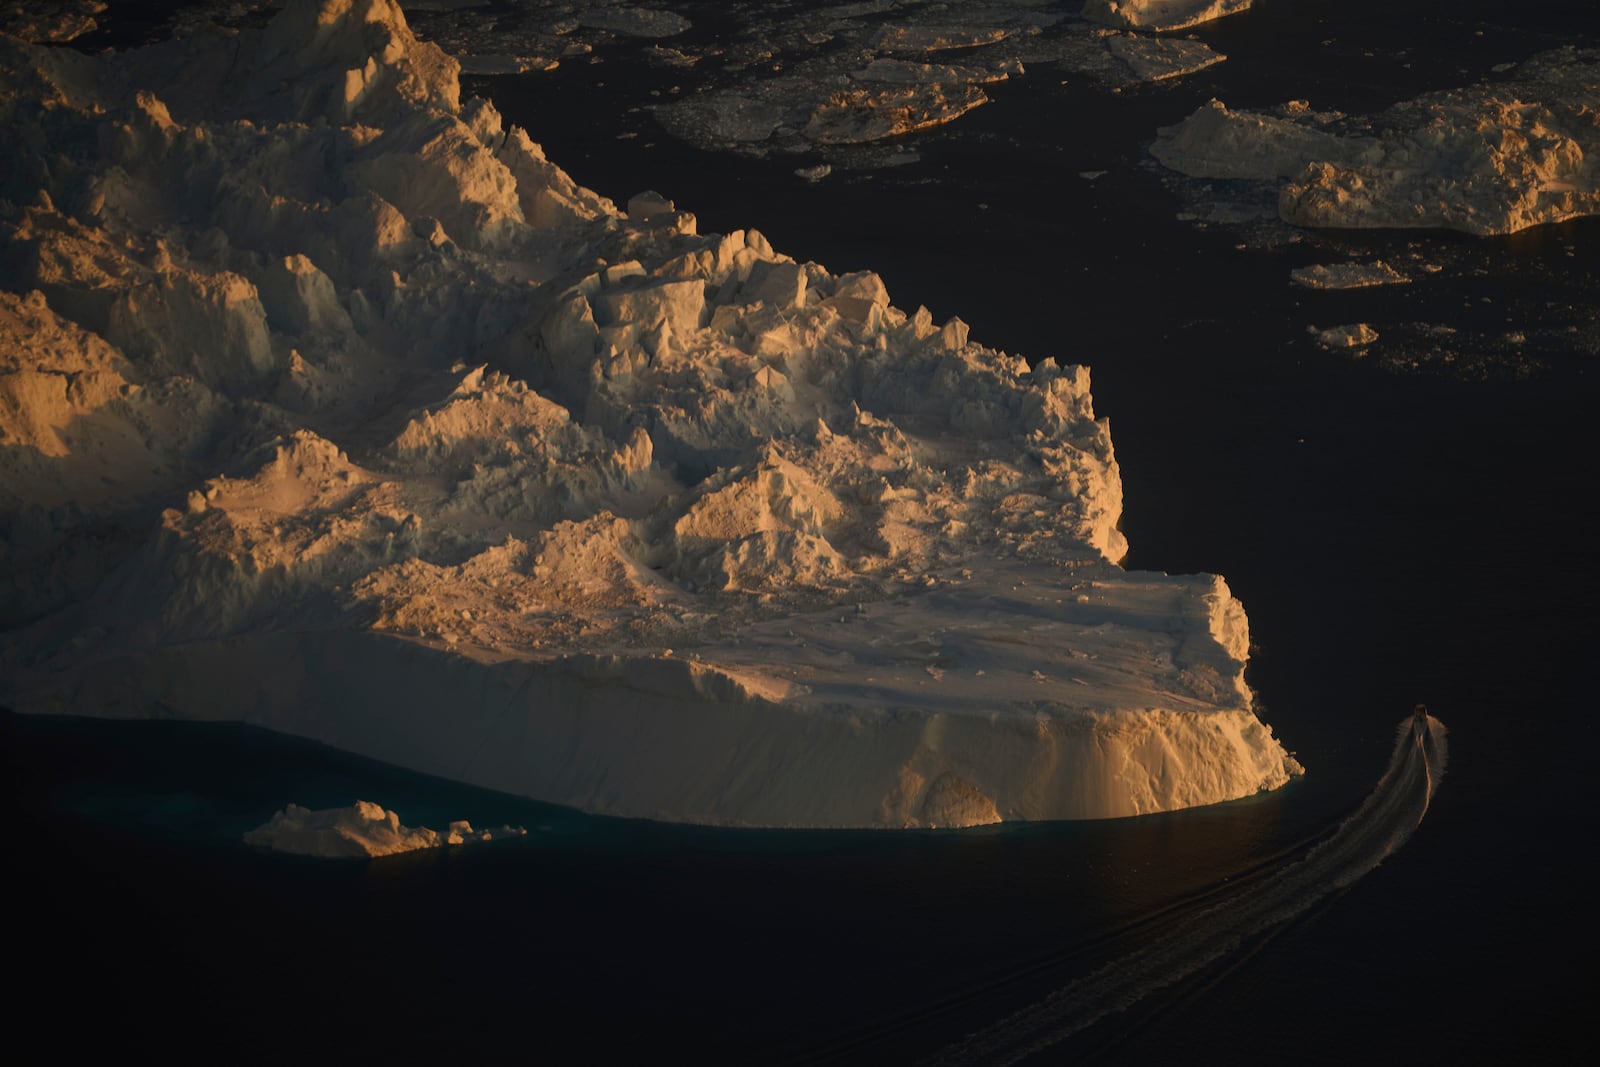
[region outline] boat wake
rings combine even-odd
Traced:
[[[1308,911],[1319,901],[1359,880],[1407,841],[1424,817],[1447,764],[1446,727],[1420,708],[1400,724],[1389,767],[1359,808],[1324,841],[1298,860],[1237,895],[1195,912],[1174,935],[1152,942],[1051,993],[1042,1000],[940,1051],[926,1062],[932,1067],[1013,1064],[1085,1029],[1107,1015],[1130,1007],[1147,995],[1182,980],[1238,949],[1245,941]]]

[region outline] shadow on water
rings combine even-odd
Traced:
[[[256,1012],[408,1018],[405,1032],[335,1034],[325,1052],[500,1055],[532,1027],[549,1040],[598,1040],[597,1059],[659,1047],[694,1048],[711,1062],[771,1061],[829,1050],[830,1062],[897,1062],[959,1037],[1042,983],[1058,984],[1124,951],[1177,907],[1189,907],[1221,886],[1253,879],[1272,856],[1298,849],[1317,828],[1284,792],[1224,806],[1111,823],[1053,824],[943,833],[721,831],[596,817],[395,770],[320,746],[235,725],[41,719],[3,716],[9,810],[36,834],[20,864],[23,906],[33,920],[16,943],[14,961],[39,977],[25,1001],[49,1016],[56,990],[89,974],[119,992],[103,1009],[108,1029],[70,1034],[69,1046],[93,1051],[114,1031],[120,1047],[175,1049],[185,1061],[236,1034]],[[255,852],[238,838],[287,802],[342,806],[359,797],[394,807],[408,823],[437,826],[452,818],[526,825],[527,839],[363,862],[324,862]],[[282,1062],[302,1037],[292,1026],[251,1031],[248,1048],[231,1047],[234,1062]],[[172,1033],[164,1006],[188,1004],[185,1029]],[[918,1020],[884,1037],[884,1020]]]

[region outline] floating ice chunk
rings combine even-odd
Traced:
[[[1284,221],[1301,226],[1348,228],[1449,228],[1482,235],[1510,233],[1535,225],[1600,213],[1600,129],[1593,121],[1592,102],[1600,88],[1600,53],[1568,47],[1537,55],[1519,66],[1509,79],[1426,95],[1402,103],[1364,123],[1345,123],[1343,128],[1376,129],[1376,135],[1319,128],[1333,117],[1315,115],[1300,101],[1284,106],[1277,115],[1231,111],[1214,99],[1177,126],[1162,129],[1150,151],[1167,167],[1193,177],[1286,180],[1278,190],[1278,212]]]
[[[1005,27],[955,26],[935,26],[911,24],[885,26],[872,41],[876,47],[889,52],[925,52],[975,48],[1004,40],[1011,32]]]
[[[559,60],[553,57],[533,55],[517,55],[502,53],[467,54],[461,57],[462,73],[481,76],[514,75],[532,72],[549,72],[559,68]]]
[[[856,144],[896,137],[919,130],[947,123],[988,101],[988,97],[977,85],[964,83],[950,85],[913,83],[909,85],[869,89],[837,90],[817,106],[804,127],[804,135],[813,142],[826,145]]]
[[[675,36],[693,27],[690,20],[674,12],[651,8],[620,5],[598,5],[584,7],[577,15],[578,21],[584,25],[640,38],[659,38]]]
[[[1105,43],[1109,51],[1126,64],[1136,77],[1143,81],[1158,81],[1190,74],[1224,61],[1226,57],[1199,41],[1147,37],[1129,34],[1109,37]]]
[[[858,71],[852,72],[851,77],[859,81],[904,84],[984,84],[1002,81],[1024,73],[1021,63],[1014,59],[1000,60],[986,66],[958,66],[922,63],[880,57],[874,59]]]
[[[1337,326],[1319,330],[1316,335],[1318,343],[1327,348],[1345,349],[1363,347],[1376,341],[1379,336],[1378,331],[1367,323],[1357,323]]]
[[[1353,263],[1311,265],[1292,269],[1291,274],[1292,281],[1306,288],[1329,290],[1340,290],[1409,283],[1410,278],[1395,270],[1383,261],[1379,260],[1369,264]]]
[[[1083,17],[1096,22],[1138,30],[1169,31],[1182,29],[1246,10],[1252,6],[1253,0],[1087,0],[1083,9]]]
[[[1298,225],[1338,227],[1445,227],[1477,234],[1504,234],[1541,224],[1600,213],[1600,127],[1593,121],[1593,102],[1600,91],[1600,52],[1568,48],[1539,55],[1523,64],[1511,79],[1422,97],[1396,107],[1378,120],[1382,130],[1379,152],[1356,159],[1315,157],[1281,190],[1280,211],[1285,220]]]
[[[475,831],[468,821],[453,821],[443,833],[423,827],[413,828],[401,825],[397,813],[370,802],[358,800],[349,808],[311,810],[293,803],[276,813],[268,822],[244,835],[245,843],[281,852],[323,858],[375,858],[423,849],[525,836],[525,829],[505,826],[495,830]]]
[[[1150,151],[1164,166],[1192,177],[1265,180],[1298,176],[1312,159],[1336,160],[1353,164],[1377,156],[1376,142],[1370,138],[1345,138],[1280,117],[1251,112],[1231,112],[1221,101],[1212,99],[1176,126],[1161,129]]]

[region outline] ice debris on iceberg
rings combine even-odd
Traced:
[[[880,277],[793,261],[754,230],[707,236],[667,196],[640,193],[624,209],[575,183],[486,101],[460,98],[456,60],[413,36],[394,0],[294,0],[267,26],[93,57],[0,38],[1,115],[16,153],[0,187],[0,541],[0,701],[20,711],[244,720],[421,771],[598,812],[710,823],[779,826],[928,826],[1130,815],[1225,800],[1280,786],[1300,769],[1255,715],[1243,676],[1249,641],[1245,614],[1221,578],[1124,572],[1120,472],[1084,367],[1016,358],[973,342],[963,321],[895,307]]]
[[[1278,211],[1284,221],[1298,226],[1346,228],[1447,228],[1480,235],[1501,234],[1600,212],[1600,124],[1596,123],[1595,101],[1600,98],[1600,52],[1568,47],[1534,56],[1502,78],[1469,87],[1426,94],[1363,121],[1314,112],[1301,100],[1271,112],[1233,111],[1214,99],[1176,126],[1162,129],[1150,151],[1164,166],[1192,177],[1279,182]]]
[[[358,800],[348,808],[311,810],[293,803],[278,812],[265,824],[244,834],[244,843],[276,851],[322,858],[375,858],[419,850],[526,836],[526,829],[504,826],[496,830],[474,830],[469,821],[453,821],[443,833],[424,827],[412,828],[401,824],[397,813],[372,802]]]

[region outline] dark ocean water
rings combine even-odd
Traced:
[[[13,972],[33,977],[11,1014],[37,1018],[59,1055],[157,1053],[177,1063],[365,1059],[896,1063],[914,1061],[1157,938],[1176,938],[1209,902],[1248,892],[1333,830],[1384,773],[1398,720],[1422,700],[1450,727],[1451,769],[1417,836],[1365,878],[1214,965],[1075,1036],[1035,1062],[1567,1062],[1588,1045],[1595,925],[1585,873],[1597,825],[1589,799],[1599,457],[1591,429],[1599,395],[1600,227],[1594,219],[1490,241],[1440,234],[1335,233],[1288,245],[1176,219],[1184,206],[1143,157],[1152,134],[1214,95],[1239,108],[1305,96],[1317,106],[1370,111],[1563,43],[1600,44],[1600,13],[1593,4],[1305,2],[1273,2],[1199,32],[1230,60],[1175,86],[1110,93],[1042,68],[994,90],[994,103],[914,141],[920,164],[805,183],[790,172],[810,159],[747,160],[685,147],[631,107],[689,75],[655,70],[622,45],[542,76],[471,81],[579,180],[616,199],[654,187],[697,214],[705,232],[755,225],[780,249],[838,270],[878,269],[898,305],[966,318],[974,338],[1011,351],[1091,364],[1098,412],[1110,416],[1124,476],[1130,567],[1223,573],[1249,611],[1256,646],[1249,674],[1266,719],[1309,768],[1305,779],[1273,795],[1197,811],[1113,822],[911,834],[729,832],[600,819],[432,780],[241,727],[3,719],[14,842]],[[342,805],[360,796],[399,810],[408,823],[523,823],[526,840],[368,864],[323,864],[256,855],[237,840],[283,804]],[[1305,263],[1414,253],[1447,266],[1438,279],[1378,293],[1309,293],[1288,286],[1288,269]],[[1360,321],[1456,326],[1460,359],[1398,345],[1361,359],[1318,350],[1305,326]],[[707,35],[717,20],[680,4]]]

